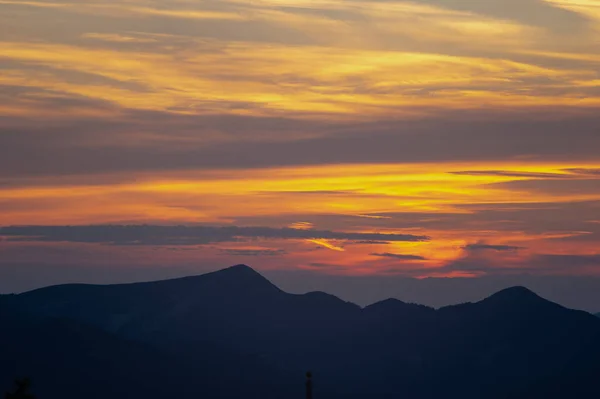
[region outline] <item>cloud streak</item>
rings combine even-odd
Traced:
[[[221,251],[224,255],[237,256],[245,256],[249,257],[256,256],[260,257],[261,256],[279,256],[284,255],[287,253],[285,250],[277,249],[278,250],[270,249],[222,249]]]
[[[363,233],[310,230],[286,228],[223,226],[168,226],[134,225],[127,226],[121,225],[97,225],[95,226],[18,226],[0,227],[0,236],[8,237],[8,241],[94,243],[116,245],[198,245],[223,242],[234,242],[243,239],[265,239],[334,240],[383,240],[393,242],[418,242],[431,240],[428,236],[405,234],[381,233]]]
[[[561,179],[568,178],[569,175],[562,173],[538,172],[516,171],[487,170],[486,170],[480,171],[456,171],[449,173],[457,175],[474,176],[497,176],[502,177],[535,178],[557,178]]]
[[[461,247],[467,251],[485,251],[489,250],[502,252],[505,251],[517,251],[524,248],[523,247],[507,245],[498,245],[478,243],[470,244]]]
[[[421,256],[408,254],[402,254],[390,253],[387,252],[383,253],[371,253],[370,256],[379,257],[390,258],[400,260],[410,261],[414,261],[427,260],[426,258]]]

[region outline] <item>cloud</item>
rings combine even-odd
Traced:
[[[287,251],[280,249],[225,249],[221,249],[221,253],[225,255],[236,256],[279,256],[287,254]]]
[[[220,242],[234,242],[243,239],[300,239],[317,241],[322,240],[380,240],[397,242],[404,241],[416,242],[431,240],[428,236],[405,234],[381,233],[358,233],[321,230],[309,230],[286,228],[223,226],[170,226],[148,225],[90,225],[86,226],[18,226],[0,227],[0,236],[4,236],[13,241],[46,242],[65,242],[96,243],[116,245],[196,245]]]
[[[417,229],[434,232],[436,236],[449,233],[461,240],[465,240],[469,243],[477,243],[480,238],[468,239],[474,233],[474,229],[498,235],[497,241],[505,242],[513,235],[537,236],[541,239],[547,239],[556,234],[570,234],[584,231],[600,233],[600,225],[589,221],[597,220],[600,213],[600,200],[589,201],[523,202],[470,202],[462,203],[458,200],[446,211],[425,211],[385,212],[380,214],[385,218],[369,219],[367,225],[372,229]],[[245,216],[232,219],[234,224],[251,225],[273,225],[300,220],[304,220],[329,230],[353,230],[365,226],[364,220],[350,215],[296,213],[283,215]],[[494,238],[484,238],[493,242]],[[513,196],[510,200],[517,199]]]
[[[390,217],[386,216],[379,215],[363,214],[359,214],[357,215],[353,215],[356,217],[370,219],[390,219]]]
[[[114,34],[106,33],[87,33],[81,36],[84,38],[106,41],[110,42],[125,43],[153,43],[157,42],[157,38],[147,37],[138,37],[134,36],[124,35],[113,33]]]
[[[600,176],[600,168],[567,168],[569,169],[564,169],[564,171],[571,173],[582,175],[595,176]]]
[[[562,173],[538,172],[510,171],[497,170],[483,170],[479,171],[455,171],[448,173],[457,175],[478,176],[492,176],[515,177],[538,178],[563,178],[570,177],[566,174]]]
[[[301,222],[296,222],[290,223],[287,227],[295,229],[304,230],[309,230],[314,228],[314,226],[312,223],[308,222],[304,222],[300,221]]]
[[[354,191],[346,191],[324,190],[313,190],[295,191],[291,190],[289,191],[264,191],[256,193],[261,194],[274,195],[278,194],[291,195],[313,195],[334,196],[356,196],[361,194]]]
[[[478,243],[470,244],[461,247],[467,251],[483,251],[487,250],[500,251],[517,251],[524,248],[524,247],[505,245],[497,245]]]
[[[462,0],[418,0],[416,1],[450,9],[471,12],[491,16],[495,18],[513,20],[531,26],[538,26],[553,31],[566,33],[570,33],[584,29],[587,25],[589,20],[583,16],[574,12],[560,7],[556,4],[542,0],[504,0],[501,2],[494,0],[482,0],[478,1]]]
[[[529,180],[518,180],[505,182],[485,184],[489,187],[508,189],[508,190],[529,192],[547,194],[557,197],[562,196],[568,197],[574,195],[598,195],[600,192],[600,178],[589,178],[585,179],[577,179]]]
[[[309,239],[308,241],[315,244],[319,245],[321,247],[340,252],[345,252],[345,251],[344,247],[335,244],[328,240],[324,239]]]
[[[444,272],[463,272],[470,273],[475,276],[534,275],[540,276],[549,275],[574,276],[581,275],[597,275],[600,268],[600,254],[547,254],[541,253],[523,257],[517,257],[497,254],[493,256],[475,255],[469,254],[446,263],[439,271]]]
[[[385,252],[387,253],[371,253],[370,256],[381,257],[393,258],[395,259],[411,261],[412,260],[428,260],[422,256],[406,254],[401,254],[389,253]]]
[[[599,268],[600,266],[600,254],[538,254],[533,257],[532,262],[532,266],[536,266],[549,269],[559,270],[565,272],[577,272],[577,269],[588,267]]]
[[[307,262],[344,258],[357,268],[361,258],[373,265],[389,263],[368,256],[380,244],[437,238],[417,254],[432,254],[431,264],[458,256],[523,257],[546,249],[562,236],[561,251],[585,252],[598,243],[598,230],[592,223],[600,209],[580,201],[600,198],[598,183],[600,157],[597,25],[564,0],[360,0],[160,1],[154,1],[0,0],[0,25],[7,34],[0,39],[0,205],[4,224],[150,224],[146,227],[127,226],[27,227],[7,233],[4,248],[59,241],[113,244],[93,247],[98,251],[149,252],[148,245],[163,246],[154,255],[183,255],[163,248],[266,239],[295,241],[264,246],[302,248],[309,240],[339,252],[315,251]],[[493,243],[528,243],[528,251],[512,251],[477,241],[482,238]],[[418,263],[396,262],[397,269],[418,269]],[[407,232],[424,236],[357,233],[353,232]],[[201,246],[203,261],[219,250]],[[509,180],[525,180],[496,185],[481,184]],[[459,250],[464,242],[481,248]],[[187,226],[151,226],[182,223]]]
[[[312,262],[307,265],[310,269],[317,270],[326,270],[329,272],[342,272],[350,270],[348,265],[341,264],[337,264],[321,262]]]
[[[507,114],[486,117],[465,111],[455,111],[453,115],[414,121],[381,120],[367,123],[331,123],[280,117],[205,115],[173,115],[163,112],[149,111],[121,112],[116,115],[85,116],[89,111],[102,109],[83,103],[82,117],[43,123],[47,118],[32,117],[18,120],[18,126],[0,124],[0,177],[14,177],[36,176],[161,171],[268,168],[272,167],[346,164],[392,164],[448,162],[476,162],[482,160],[495,163],[524,156],[546,163],[555,160],[583,165],[600,162],[596,148],[600,148],[600,137],[597,133],[600,117],[592,116],[546,122],[533,115],[531,120],[505,122],[512,117]],[[45,101],[39,108],[64,108],[51,101]],[[446,142],[444,146],[431,146],[431,142]],[[344,192],[340,197],[361,194]],[[286,131],[285,139],[278,135],[278,131]],[[309,136],[306,132],[318,132]],[[47,156],[51,149],[53,156]]]
[[[149,109],[188,114],[217,110],[230,116],[246,109],[259,116],[287,113],[303,117],[328,114],[352,114],[352,120],[378,114],[395,115],[426,110],[469,108],[481,112],[483,104],[501,107],[573,104],[576,96],[578,105],[595,102],[594,68],[582,61],[575,63],[557,42],[558,37],[529,27],[542,25],[547,30],[563,29],[592,44],[595,36],[580,33],[587,19],[576,13],[542,0],[506,0],[500,5],[495,1],[442,0],[411,2],[383,1],[316,1],[312,2],[240,1],[195,2],[163,1],[158,8],[153,1],[63,2],[55,4],[41,1],[3,1],[3,7],[9,10],[0,22],[10,33],[0,49],[4,57],[30,66],[12,69],[9,79],[17,79],[24,85],[56,89],[66,94],[79,94],[110,102],[123,109]],[[71,78],[79,72],[124,83],[136,81],[147,83],[149,90],[139,91],[75,81]],[[555,65],[556,59],[569,62],[568,67]],[[68,21],[57,30],[52,21]],[[35,30],[28,29],[27,21],[37,26]],[[566,42],[572,45],[574,38],[568,35]],[[537,53],[554,55],[535,57]]]

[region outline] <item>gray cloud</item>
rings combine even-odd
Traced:
[[[33,37],[43,37],[49,41],[71,44],[101,47],[108,46],[112,49],[144,51],[165,49],[176,53],[187,48],[196,47],[198,43],[193,40],[199,38],[238,41],[246,41],[295,45],[317,44],[315,39],[292,27],[279,24],[263,19],[249,20],[211,19],[196,20],[188,18],[179,18],[166,15],[137,13],[130,13],[117,9],[112,10],[120,13],[117,19],[104,12],[80,12],[77,8],[82,5],[74,2],[75,6],[58,8],[38,7],[31,7],[27,4],[2,4],[4,12],[0,16],[0,21],[10,27],[11,39],[27,40]],[[169,48],[173,38],[167,38],[166,43],[107,43],[82,36],[89,32],[113,34],[117,33],[127,35],[131,32],[140,32],[163,35],[174,35],[190,39],[188,45],[174,42],[175,48]],[[240,12],[247,11],[243,6],[238,7],[227,2],[212,1],[208,7],[193,8],[189,6],[182,10],[174,1],[164,1],[159,8],[165,10],[198,11],[204,10]],[[26,8],[26,14],[33,26],[12,26],[15,19],[18,23],[23,18],[8,18],[12,14],[17,14],[19,8]],[[77,22],[56,24],[66,19]],[[122,6],[124,2],[112,2]]]
[[[351,230],[364,228],[377,229],[421,229],[425,231],[436,231],[440,230],[456,232],[463,231],[466,237],[475,230],[480,231],[513,232],[517,231],[527,234],[573,235],[583,237],[581,232],[600,232],[600,224],[589,222],[597,219],[600,214],[600,201],[574,201],[558,202],[522,203],[487,203],[453,204],[458,212],[392,212],[373,214],[382,218],[362,218],[352,215],[326,214],[300,214],[269,216],[260,216],[232,218],[234,224],[279,226],[291,224],[299,219],[328,230]],[[586,241],[598,236],[587,235]]]
[[[324,239],[357,240],[412,241],[428,241],[431,237],[407,234],[367,233],[355,233],[321,230],[307,230],[287,228],[255,227],[223,226],[169,226],[147,225],[89,225],[87,226],[18,226],[0,227],[0,236],[6,236],[12,241],[98,243],[116,245],[196,245],[220,242],[232,242],[237,241],[241,238],[288,239]]]
[[[586,116],[550,121],[533,114],[529,120],[522,120],[514,115],[487,115],[464,111],[419,121],[380,120],[376,122],[347,124],[280,118],[214,115],[208,116],[175,115],[159,112],[130,111],[108,119],[76,117],[72,120],[51,123],[33,118],[0,124],[0,177],[18,177],[42,175],[64,175],[119,172],[186,170],[230,169],[349,163],[401,163],[490,160],[503,160],[526,156],[534,161],[539,159],[565,161],[599,160],[600,137],[597,133],[600,116]],[[214,131],[227,140],[214,140]],[[315,137],[305,132],[319,132]]]
[[[386,253],[370,253],[371,256],[392,258],[400,260],[408,260],[406,261],[415,260],[425,260],[427,259],[421,256],[408,254],[399,254],[384,252]]]
[[[499,187],[512,190],[534,192],[551,194],[556,196],[578,194],[596,194],[600,193],[600,178],[590,178],[586,179],[579,179],[527,180],[518,180],[505,182],[486,184],[489,187]]]
[[[291,190],[289,191],[270,191],[258,192],[255,194],[268,195],[279,195],[283,194],[296,195],[314,195],[321,196],[319,195],[326,196],[365,196],[356,191],[346,191],[324,190],[313,190],[295,191]]]
[[[309,266],[318,269],[325,269],[329,271],[347,271],[349,266],[345,265],[338,264],[319,262],[313,262],[308,265]]]
[[[583,16],[572,11],[557,6],[549,2],[541,0],[504,0],[500,2],[495,0],[482,0],[478,1],[462,0],[416,0],[419,2],[456,10],[469,12],[473,12],[497,18],[514,20],[527,25],[542,27],[552,31],[562,32],[566,34],[583,29],[588,25],[589,20]]]
[[[600,268],[600,254],[539,254],[533,257],[532,265],[540,265],[538,266],[554,269],[559,269],[565,271],[572,271],[582,267],[596,267]]]
[[[564,169],[564,171],[571,173],[583,175],[600,176],[600,169],[590,168],[570,168],[568,169]]]
[[[559,275],[563,276],[574,275],[588,275],[592,272],[600,269],[600,254],[533,254],[524,258],[514,258],[508,257],[500,252],[491,256],[484,253],[467,252],[463,257],[450,261],[440,269],[441,272],[454,271],[459,271],[473,273],[482,276],[520,275],[524,274],[541,275]]]
[[[517,177],[542,178],[562,178],[560,179],[568,178],[569,176],[559,173],[528,172],[513,171],[495,170],[485,170],[483,171],[455,171],[448,173],[458,175],[481,176],[494,176]]]
[[[273,250],[275,249],[262,249],[258,250],[244,249],[222,249],[221,252],[223,254],[233,256],[276,256],[285,255],[287,252],[281,249]]]
[[[506,245],[497,245],[478,243],[469,244],[462,247],[464,250],[471,251],[492,250],[495,251],[516,251],[524,248],[523,247]]]
[[[388,241],[367,240],[361,240],[359,241],[352,242],[349,244],[364,245],[386,245],[391,243]]]

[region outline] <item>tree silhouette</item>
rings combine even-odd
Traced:
[[[30,387],[32,382],[27,378],[22,379],[16,379],[15,382],[16,386],[14,392],[7,392],[5,395],[5,399],[35,399],[35,396],[29,392]]]
[[[306,399],[312,399],[312,374],[310,371],[306,373]]]

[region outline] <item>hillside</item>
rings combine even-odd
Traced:
[[[54,377],[67,375],[82,382],[80,391],[60,397],[74,397],[93,391],[100,396],[157,398],[174,395],[188,397],[261,396],[301,395],[303,370],[313,370],[321,396],[349,398],[359,394],[380,397],[408,395],[412,398],[433,398],[443,394],[449,398],[508,397],[565,397],[577,392],[599,391],[595,382],[600,373],[600,320],[587,313],[563,308],[522,287],[507,288],[480,302],[435,309],[391,299],[363,308],[320,291],[302,295],[286,294],[248,266],[240,265],[205,275],[155,282],[117,285],[71,285],[55,286],[2,298],[3,324],[18,326],[3,330],[4,352],[19,363],[18,373],[30,375],[51,399],[73,382]],[[117,381],[109,393],[101,381]]]

